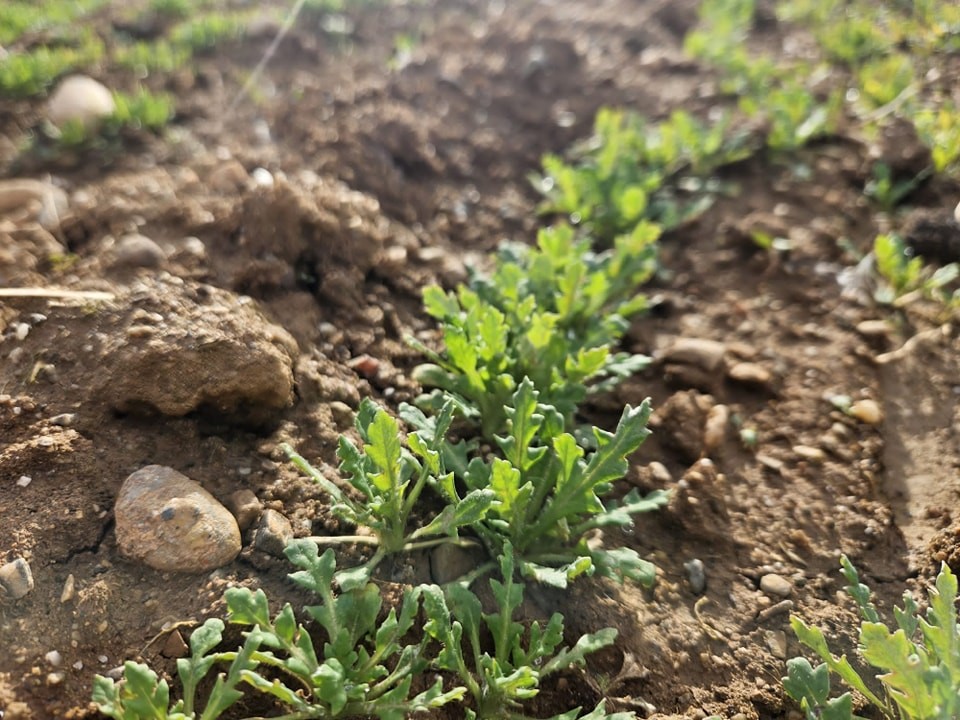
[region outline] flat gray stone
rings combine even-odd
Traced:
[[[158,570],[170,572],[201,573],[220,567],[234,560],[241,550],[240,532],[234,516],[198,483],[168,467],[151,465],[134,472],[123,482],[115,506],[116,532],[119,548],[124,555]]]

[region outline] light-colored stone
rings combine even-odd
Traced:
[[[69,574],[66,579],[61,593],[60,602],[65,603],[69,602],[74,599],[76,594],[75,579],[73,574]]]
[[[692,338],[679,338],[674,344],[665,350],[662,355],[662,359],[667,363],[693,365],[709,372],[717,371],[723,361],[726,350],[724,344],[713,340]]]
[[[669,485],[673,480],[672,475],[667,467],[662,463],[658,461],[652,461],[648,466],[651,477],[656,481],[662,485]]]
[[[292,526],[288,518],[278,511],[267,509],[262,512],[254,539],[254,545],[257,549],[277,557],[284,557],[284,549],[294,536]]]
[[[21,599],[34,589],[34,582],[29,564],[24,558],[19,557],[0,567],[0,598],[4,595],[14,600]]]
[[[800,459],[816,463],[822,463],[826,458],[825,452],[819,448],[803,445],[796,445],[792,447],[793,451]]]
[[[180,283],[161,277],[146,276],[131,287],[130,295],[117,304],[159,314],[162,320],[148,337],[129,337],[125,331],[131,324],[141,328],[142,322],[133,322],[129,310],[120,309],[103,323],[105,330],[112,322],[117,328],[101,351],[104,365],[102,393],[112,407],[121,412],[138,414],[158,412],[163,415],[179,417],[195,411],[216,413],[218,420],[255,427],[274,421],[278,413],[294,401],[293,359],[299,353],[295,339],[281,327],[267,322],[252,303],[218,288]]]
[[[789,597],[792,592],[792,586],[790,582],[781,576],[773,573],[769,573],[762,576],[760,580],[760,589],[766,594],[784,598]]]
[[[881,423],[883,418],[882,412],[878,403],[870,398],[856,401],[852,404],[849,410],[849,415],[869,425],[876,425]]]
[[[761,365],[756,363],[748,362],[741,362],[732,366],[728,372],[728,376],[730,379],[740,383],[765,386],[769,385],[772,380],[772,376],[771,372]]]
[[[120,267],[137,268],[135,267],[155,268],[159,267],[167,260],[164,252],[156,242],[146,236],[136,233],[132,233],[122,236],[116,245],[114,266]]]
[[[857,324],[856,331],[865,337],[871,338],[888,336],[890,331],[890,327],[886,321],[882,320],[867,320]]]
[[[787,637],[785,632],[778,630],[769,630],[764,633],[767,646],[775,657],[782,660],[786,660],[788,655]]]
[[[725,405],[719,404],[711,408],[707,415],[704,428],[704,450],[705,454],[710,455],[716,450],[721,447],[726,437],[730,416],[729,408]]]
[[[17,178],[13,179],[0,180],[0,216],[9,211],[17,211],[24,207],[30,207],[35,209],[38,222],[45,228],[49,229],[58,227],[60,219],[69,211],[69,200],[65,191],[50,183],[32,179]]]
[[[134,472],[123,482],[115,506],[116,534],[119,547],[124,555],[161,571],[195,573],[205,572],[229,563],[239,554],[241,544],[239,528],[232,514],[196,482],[169,467],[151,465]]]
[[[99,122],[113,113],[115,109],[115,103],[112,94],[108,88],[99,82],[89,77],[81,75],[73,75],[61,81],[51,96],[48,104],[47,117],[55,125],[62,128],[68,123],[77,122],[88,128],[96,127]]]
[[[262,510],[262,504],[255,494],[249,489],[244,488],[233,493],[227,498],[226,505],[236,518],[239,527],[241,531],[245,531],[255,523],[260,517]]]

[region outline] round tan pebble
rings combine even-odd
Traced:
[[[760,580],[760,588],[765,594],[781,597],[788,597],[792,591],[792,587],[791,583],[779,575],[771,573],[762,576]]]
[[[123,482],[115,506],[116,530],[118,544],[122,553],[155,569],[169,572],[202,573],[222,566],[234,560],[241,550],[240,532],[234,516],[199,484],[169,467],[151,465],[134,472]]]
[[[113,96],[109,89],[94,79],[81,75],[74,75],[63,80],[57,87],[51,96],[48,105],[48,119],[55,125],[61,128],[69,122],[78,122],[88,128],[95,127],[99,121],[113,113],[116,107]]]
[[[772,379],[771,372],[761,365],[751,362],[741,362],[732,366],[728,372],[728,377],[732,380],[745,384],[764,385],[769,385]]]
[[[849,409],[849,414],[853,417],[867,424],[876,425],[882,421],[882,412],[879,405],[876,401],[869,399],[865,399],[854,402]]]

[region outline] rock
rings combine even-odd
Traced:
[[[0,567],[0,598],[4,595],[14,600],[21,599],[34,589],[34,582],[29,564],[24,558],[19,557]]]
[[[213,191],[222,194],[238,194],[245,190],[250,185],[251,179],[243,165],[235,159],[229,159],[218,166],[208,175],[207,186]]]
[[[784,465],[783,461],[768,455],[760,453],[758,453],[755,458],[759,464],[774,472],[780,473],[783,469]]]
[[[236,519],[241,532],[245,531],[255,523],[261,515],[262,509],[262,504],[255,494],[250,489],[241,489],[231,494],[226,501],[227,508],[232,512]]]
[[[166,658],[175,659],[186,656],[190,651],[179,630],[174,629],[167,637],[161,650],[161,654]]]
[[[692,462],[699,458],[704,450],[704,436],[706,420],[710,411],[714,404],[711,396],[701,394],[693,390],[674,393],[657,409],[651,420],[651,426],[656,430],[663,445],[678,452],[684,462]]]
[[[693,365],[708,372],[714,372],[719,369],[723,361],[726,350],[725,344],[713,340],[690,338],[680,338],[662,354],[662,360],[666,363],[670,363],[686,365]]]
[[[277,557],[284,557],[284,547],[293,539],[293,532],[291,523],[284,515],[277,511],[271,509],[263,510],[254,538],[254,545],[257,549]]]
[[[869,425],[876,425],[881,423],[883,418],[879,404],[875,401],[870,399],[859,400],[853,403],[848,411],[851,416]]]
[[[817,463],[822,463],[826,459],[826,455],[822,449],[804,445],[795,445],[792,449],[795,454],[802,460]]]
[[[122,236],[115,249],[115,259],[113,263],[115,267],[135,268],[139,267],[152,268],[160,267],[166,261],[166,255],[159,245],[151,239],[141,234],[133,233]]]
[[[67,427],[72,426],[75,422],[77,417],[77,413],[64,413],[53,416],[50,419],[51,424]]]
[[[662,463],[658,461],[652,461],[648,466],[651,478],[662,485],[667,485],[673,481],[673,477],[667,467]]]
[[[161,571],[193,573],[206,572],[231,562],[240,552],[241,544],[239,528],[232,514],[196,482],[169,467],[150,465],[131,474],[122,484],[115,506],[116,535],[119,548],[124,555]]]
[[[764,635],[767,646],[775,657],[781,660],[786,660],[788,656],[787,637],[784,631],[765,631]]]
[[[76,593],[75,586],[75,579],[73,574],[69,574],[64,583],[60,598],[60,602],[64,604],[74,599]]]
[[[711,408],[708,413],[705,421],[703,438],[704,450],[705,454],[711,454],[716,450],[720,448],[725,440],[730,417],[729,409],[726,405],[718,404]]]
[[[69,199],[65,191],[51,183],[36,180],[16,178],[14,179],[0,180],[0,215],[12,210],[16,211],[26,206],[33,208],[38,222],[46,229],[59,228],[60,220],[69,210]]]
[[[890,332],[890,327],[886,321],[882,320],[866,320],[857,324],[856,328],[857,332],[867,338],[887,337]]]
[[[380,361],[374,357],[364,354],[347,360],[346,366],[358,373],[362,378],[371,379],[376,376],[380,368]]]
[[[785,598],[790,596],[793,590],[791,583],[779,575],[771,573],[762,576],[759,585],[761,590],[767,594]]]
[[[144,277],[119,304],[111,321],[118,326],[102,349],[104,383],[101,391],[112,407],[119,412],[146,415],[156,412],[176,418],[198,410],[212,414],[217,421],[257,427],[272,423],[280,411],[291,405],[294,398],[293,358],[298,354],[296,342],[284,329],[267,322],[250,302],[217,288],[176,285],[173,279]],[[143,326],[142,313],[161,318],[148,334],[127,334],[126,329]]]
[[[694,558],[684,564],[691,590],[697,595],[701,595],[705,592],[706,586],[706,581],[704,564],[701,560]]]
[[[81,75],[73,75],[63,80],[52,93],[48,104],[47,117],[55,125],[62,128],[69,123],[79,123],[88,129],[97,127],[101,120],[115,112],[115,102],[109,89],[94,79]]]
[[[450,544],[443,544],[436,547],[430,554],[430,572],[434,582],[441,585],[455,581],[477,568],[483,561],[479,548],[474,549],[460,547]]]
[[[742,383],[767,387],[771,384],[772,378],[771,372],[759,364],[750,362],[741,362],[732,366],[728,372],[728,376],[731,380]]]
[[[329,408],[332,416],[339,429],[345,429],[353,426],[354,422],[354,413],[351,407],[344,402],[335,400],[329,403]]]

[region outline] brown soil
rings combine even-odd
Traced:
[[[336,439],[365,395],[393,408],[419,392],[408,371],[419,361],[404,337],[434,338],[433,325],[420,307],[419,290],[428,283],[454,284],[504,238],[529,239],[540,221],[528,177],[544,152],[559,152],[589,132],[595,110],[609,104],[660,118],[675,107],[702,109],[721,101],[710,75],[683,58],[679,42],[695,16],[695,3],[651,0],[434,1],[351,13],[345,38],[322,33],[317,17],[304,17],[273,59],[252,96],[228,111],[231,101],[274,35],[275,24],[241,46],[226,46],[164,83],[177,97],[179,116],[164,140],[139,137],[121,153],[56,160],[18,157],[15,149],[43,112],[41,103],[15,102],[0,107],[0,166],[6,179],[47,177],[70,193],[70,209],[51,234],[37,224],[31,208],[0,211],[0,286],[109,291],[114,300],[0,298],[0,564],[21,556],[30,563],[36,587],[22,600],[0,603],[0,708],[3,719],[88,717],[91,677],[136,657],[171,672],[171,625],[222,613],[221,592],[236,582],[264,588],[272,600],[303,603],[285,579],[287,563],[246,546],[236,562],[207,575],[160,574],[119,555],[113,529],[113,504],[123,479],[145,464],[170,465],[223,500],[244,487],[291,519],[297,536],[331,532],[323,495],[285,463],[276,446],[286,440],[318,464],[335,465]],[[740,191],[662,240],[662,274],[648,291],[658,304],[630,329],[626,349],[663,356],[679,337],[723,342],[722,368],[707,374],[662,362],[589,406],[586,420],[609,426],[624,404],[653,398],[656,428],[619,489],[667,487],[675,491],[669,509],[640,518],[634,532],[606,539],[634,547],[660,567],[653,591],[585,579],[567,593],[533,591],[535,607],[564,612],[570,636],[612,625],[621,630],[616,649],[596,655],[587,670],[550,684],[537,711],[556,712],[609,696],[609,706],[665,715],[777,718],[795,711],[779,687],[785,658],[801,651],[788,626],[790,611],[824,628],[838,648],[852,648],[853,616],[848,603],[837,604],[839,554],[847,552],[886,609],[908,585],[929,579],[942,558],[960,567],[954,509],[960,489],[960,361],[955,334],[937,309],[920,302],[898,312],[866,303],[837,277],[857,262],[837,241],[866,252],[880,226],[903,220],[879,216],[860,193],[869,173],[863,144],[839,137],[784,161],[753,159],[723,172]],[[137,343],[154,336],[176,355],[206,333],[212,342],[260,343],[264,365],[244,365],[232,351],[184,364],[184,387],[155,387],[164,366],[146,363]],[[117,260],[116,239],[134,230],[158,242],[167,256],[158,267],[129,268]],[[743,231],[764,222],[793,241],[787,254],[758,252]],[[833,408],[833,395],[878,401],[883,422],[869,425]],[[939,179],[920,190],[910,203],[941,209],[959,198],[957,185]],[[428,558],[418,556],[384,571],[384,584],[429,576]],[[392,69],[393,39],[402,32],[419,38],[408,63]],[[756,363],[771,376],[751,384],[723,372],[738,362]],[[705,438],[704,421],[716,403],[728,407],[733,422]],[[696,557],[706,567],[706,594],[692,592],[684,565]],[[768,572],[789,580],[790,597],[771,597],[758,586]],[[274,174],[274,187],[254,187],[249,174],[260,166]],[[865,320],[887,320],[887,332],[868,336],[856,328]],[[756,447],[742,445],[734,424],[756,429]],[[55,649],[63,658],[57,679],[44,655]],[[293,396],[273,362],[292,367]],[[65,413],[77,416],[66,427],[51,420]],[[60,601],[70,575],[76,595]]]

